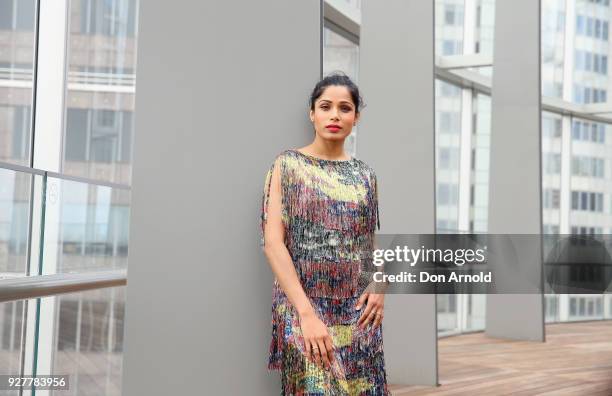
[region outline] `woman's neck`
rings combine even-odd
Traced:
[[[351,159],[344,152],[343,144],[323,144],[315,142],[312,143],[299,149],[301,151],[307,154],[324,159],[331,160],[344,160]]]

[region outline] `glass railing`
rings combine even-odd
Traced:
[[[23,388],[7,389],[0,383],[1,395],[74,395],[91,394],[120,395],[123,341],[129,226],[130,189],[126,186],[71,177],[6,163],[0,163],[0,363],[0,375],[25,376],[68,375],[68,389],[51,390]],[[0,382],[8,380],[0,376]]]
[[[46,181],[47,194],[45,204],[46,208],[44,229],[45,249],[53,251],[53,257],[45,257],[44,273],[56,273],[94,271],[106,269],[123,269],[127,267],[130,204],[130,191],[116,186],[87,183],[55,177],[48,177]]]
[[[24,348],[23,344],[26,327],[25,309],[26,305],[26,301],[12,301],[0,304],[0,361],[3,363],[0,366],[0,375],[18,375],[23,373],[22,366]],[[0,394],[13,395],[19,395],[19,389],[13,391],[3,390]]]
[[[437,333],[439,337],[485,330],[486,299],[486,295],[480,294],[460,293],[458,292],[454,294],[439,294],[436,296],[437,308]],[[437,227],[435,231],[439,234],[481,234],[481,232],[471,232],[445,228]]]
[[[0,168],[0,278],[10,278],[28,275],[28,254],[32,228],[30,220],[35,205],[34,201],[38,201],[39,210],[42,195],[38,192],[37,199],[34,198],[34,189],[42,186],[43,173],[26,173],[14,169]]]
[[[70,390],[55,391],[53,395],[80,395],[84,394],[101,395],[121,395],[121,390],[124,316],[125,310],[125,287],[117,287],[62,295],[53,298],[58,311],[53,326],[54,330],[52,336],[58,341],[54,344],[51,366],[51,373],[70,373]]]
[[[437,294],[437,301],[438,336],[442,337],[446,336],[485,330],[486,308],[486,294],[458,294]],[[544,315],[546,324],[583,321],[612,320],[612,294],[544,294]],[[437,228],[438,234],[464,234],[468,232],[449,229]]]

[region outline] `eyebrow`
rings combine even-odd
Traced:
[[[322,99],[321,98],[320,103],[323,102],[327,102],[332,103],[332,101],[324,99]],[[348,101],[342,101],[339,103],[342,103],[352,105],[352,103]]]

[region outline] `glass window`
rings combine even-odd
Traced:
[[[348,75],[353,81],[358,81],[359,49],[357,38],[352,37],[352,35],[329,21],[326,20],[323,37],[323,74],[326,75],[334,71],[342,71]]]
[[[326,75],[334,71],[342,71],[351,78],[354,82],[358,83],[359,61],[359,51],[358,38],[329,21],[325,20],[323,36],[323,74]],[[345,142],[347,151],[351,156],[356,156],[358,130],[358,126],[355,126]],[[131,140],[131,136],[125,136],[124,142],[121,147],[129,147]]]
[[[581,88],[578,84],[574,84],[573,87],[573,98],[574,102],[579,103],[584,103],[584,99],[582,87]]]
[[[438,185],[438,205],[455,205],[458,198],[458,186],[454,184],[440,183]]]
[[[570,314],[571,316],[575,316],[577,315],[577,311],[576,307],[577,299],[576,297],[570,297]]]
[[[70,34],[68,42],[69,47],[67,104],[64,136],[63,173],[87,178],[131,185],[131,154],[134,129],[133,120],[135,89],[136,44],[138,0],[81,0],[70,2]]]
[[[592,102],[591,92],[591,88],[589,87],[585,87],[584,90],[584,94],[583,99],[584,97],[584,103],[588,103],[587,104]]]
[[[583,53],[585,58],[584,62],[584,66],[583,69],[588,71],[592,70],[592,53],[588,52],[584,51],[586,52],[580,52]]]
[[[30,166],[31,136],[33,69],[35,38],[34,31],[36,11],[36,0],[7,1],[3,0],[0,4],[0,86],[2,90],[0,96],[0,161],[14,164]]]
[[[584,70],[584,64],[583,59],[584,61],[584,55],[582,51],[578,50],[576,50],[575,53],[575,57],[574,61],[575,65],[574,65],[577,70]]]
[[[455,17],[456,17],[455,13],[455,9],[454,5],[447,5],[445,8],[445,13],[444,11],[445,19],[445,24],[452,25],[456,24],[455,23]]]
[[[544,156],[545,162],[545,169],[547,173],[556,174],[560,173],[561,169],[561,154],[559,153],[546,153],[545,158]]]
[[[442,55],[452,55],[456,53],[455,46],[455,41],[451,40],[443,40],[443,48],[442,46],[443,51]]]
[[[580,15],[577,15],[576,20],[576,33],[582,35],[584,34],[585,28],[584,29],[585,21],[584,16]]]
[[[51,316],[53,323],[53,339],[56,340],[51,351],[52,362],[51,372],[66,373],[70,374],[70,391],[53,391],[53,395],[101,395],[116,396],[121,395],[124,338],[125,305],[126,287],[111,288],[74,293],[61,294],[54,297],[57,314]]]
[[[596,200],[595,211],[599,212],[603,212],[603,193],[597,193],[596,196]]]
[[[80,30],[81,34],[114,36],[121,30],[126,36],[133,37],[135,34],[136,21],[137,17],[136,12],[136,1],[100,0],[80,0],[79,10]]]
[[[572,126],[572,138],[578,140],[580,139],[581,133],[581,122],[574,120],[573,119]]]

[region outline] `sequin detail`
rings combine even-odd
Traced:
[[[380,229],[376,175],[366,163],[356,158],[345,161],[326,160],[313,157],[292,149],[281,152],[268,170],[265,180],[260,219],[260,246],[264,247],[264,234],[272,174],[275,164],[279,167],[281,183],[281,216],[285,231],[285,244],[291,256],[301,283],[318,316],[327,325],[335,347],[335,363],[330,370],[313,364],[305,357],[304,346],[297,313],[275,279],[272,295],[272,336],[267,368],[281,371],[282,395],[318,395],[385,396],[390,394],[387,387],[383,353],[382,326],[360,330],[356,324],[361,312],[355,309],[359,297],[371,279],[371,256],[376,228]]]

